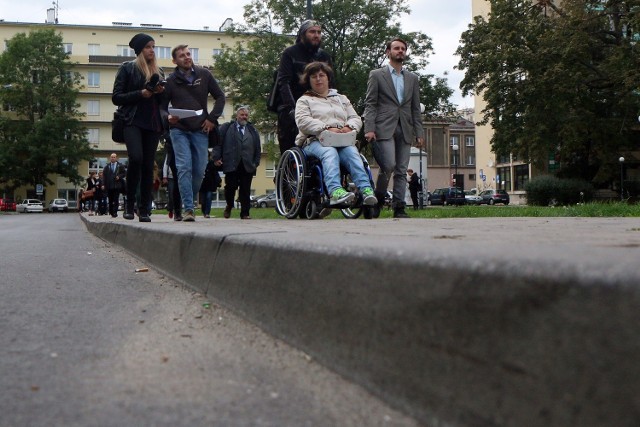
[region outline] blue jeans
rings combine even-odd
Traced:
[[[340,166],[348,170],[355,185],[361,191],[367,188],[371,188],[371,185],[368,174],[364,168],[362,160],[356,147],[355,146],[341,147],[325,147],[317,141],[315,141],[303,147],[303,151],[308,155],[314,156],[321,160],[325,184],[330,195],[337,189],[342,187],[340,177]]]
[[[178,175],[178,185],[185,211],[194,211],[195,207],[194,199],[196,200],[204,175],[205,170],[208,159],[208,135],[201,131],[186,131],[172,127],[170,131]]]

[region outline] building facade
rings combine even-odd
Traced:
[[[49,22],[43,24],[0,21],[0,38],[5,41],[0,47],[0,53],[6,48],[6,42],[17,34],[43,28],[52,28],[63,36],[64,48],[69,55],[70,62],[77,64],[74,69],[83,76],[83,83],[78,100],[81,112],[85,113],[84,124],[87,130],[87,140],[96,153],[92,161],[77,165],[80,176],[88,176],[90,172],[101,170],[107,163],[111,153],[116,152],[125,163],[127,159],[126,146],[111,141],[111,121],[116,107],[110,101],[116,72],[122,62],[134,59],[134,51],[127,45],[134,34],[141,32],[147,33],[155,39],[158,62],[168,75],[175,67],[171,59],[171,51],[174,46],[188,43],[195,64],[206,67],[213,65],[216,55],[222,53],[225,44],[230,47],[238,41],[222,31],[213,31],[206,28],[200,30],[166,29],[156,25],[124,23],[114,22],[112,26],[68,25]],[[79,188],[62,177],[50,177],[55,184],[44,186],[43,194],[37,194],[34,188],[20,188],[9,196],[19,200],[25,198],[37,198],[46,201],[56,198],[67,198],[74,207]],[[262,194],[273,188],[274,162],[263,157],[253,185],[256,194]],[[235,114],[233,100],[228,99],[220,123],[233,119]],[[161,190],[157,197],[163,199],[164,195]],[[210,110],[214,102],[210,97]]]

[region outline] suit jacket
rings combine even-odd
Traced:
[[[403,71],[404,79],[404,98],[401,104],[398,99],[389,68],[386,64],[381,68],[371,71],[369,76],[365,100],[364,125],[364,133],[375,132],[377,139],[392,139],[399,121],[402,128],[405,143],[411,144],[419,137],[424,137],[420,107],[419,88],[419,81],[417,75],[406,70]]]
[[[221,143],[213,148],[212,157],[214,161],[223,160],[222,168],[223,172],[227,173],[236,171],[241,161],[247,173],[255,173],[260,162],[261,154],[260,137],[258,132],[252,124],[247,123],[244,136],[238,131],[236,121],[233,120],[220,126],[218,130]]]
[[[126,176],[126,171],[124,165],[119,162],[116,162],[116,168],[115,173],[112,172],[111,167],[111,161],[103,169],[103,177],[105,189],[106,191],[115,190],[121,190]],[[117,176],[120,178],[117,182],[115,178]]]

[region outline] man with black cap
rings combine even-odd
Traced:
[[[280,101],[278,108],[278,140],[281,153],[294,146],[298,130],[294,117],[296,101],[304,94],[305,88],[300,84],[299,80],[307,64],[316,61],[324,62],[332,67],[332,60],[328,53],[321,49],[322,32],[320,23],[313,20],[306,20],[301,24],[295,44],[287,48],[282,52],[278,71],[277,81]]]

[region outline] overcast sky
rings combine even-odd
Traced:
[[[204,11],[201,2],[189,2],[134,0],[107,0],[96,9],[96,3],[83,0],[59,0],[58,18],[60,24],[111,25],[113,21],[133,23],[134,27],[142,23],[151,24],[160,24],[165,28],[192,29],[201,29],[206,26],[216,31],[228,17],[237,22],[242,22],[243,6],[248,0],[233,1],[227,0],[208,0]],[[463,99],[458,88],[463,75],[453,68],[459,60],[454,55],[462,33],[471,21],[471,0],[451,0],[447,1],[427,0],[408,0],[412,13],[402,18],[402,27],[404,31],[421,31],[432,37],[435,53],[430,59],[430,66],[427,72],[442,77],[446,71],[449,85],[455,91],[452,102],[462,108],[474,106],[471,96]],[[0,18],[8,22],[29,22],[40,23],[46,20],[46,10],[53,7],[52,1],[38,0],[21,1],[11,0],[0,0]]]

